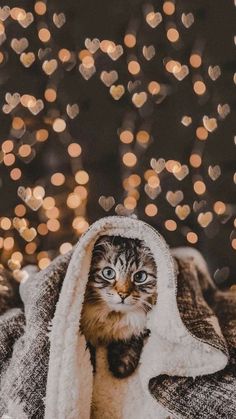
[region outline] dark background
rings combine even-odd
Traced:
[[[127,194],[123,187],[123,179],[133,173],[140,175],[142,182],[138,188],[139,196],[135,212],[139,217],[159,229],[171,246],[189,245],[186,235],[189,230],[197,233],[198,241],[195,246],[201,250],[207,259],[212,273],[220,286],[226,286],[235,282],[236,267],[235,248],[231,245],[236,236],[235,225],[235,189],[234,174],[236,170],[235,159],[235,130],[236,108],[234,75],[235,69],[235,6],[233,1],[189,0],[175,2],[175,13],[168,17],[163,11],[163,1],[153,2],[153,9],[162,13],[163,22],[154,29],[146,24],[143,9],[146,3],[139,0],[65,1],[49,1],[43,16],[35,14],[33,1],[24,1],[25,12],[32,12],[34,20],[26,29],[9,16],[4,22],[6,39],[0,47],[5,59],[0,66],[0,105],[2,110],[7,92],[33,95],[44,100],[44,109],[35,117],[25,108],[19,104],[9,115],[0,110],[0,140],[13,139],[16,158],[14,166],[10,167],[0,164],[0,217],[14,218],[14,207],[22,202],[16,193],[19,186],[32,187],[40,184],[45,188],[46,196],[53,196],[60,211],[60,230],[43,236],[37,235],[34,241],[36,249],[32,256],[25,251],[26,243],[13,227],[7,231],[0,230],[0,237],[14,236],[15,242],[12,251],[2,251],[1,260],[5,264],[13,251],[19,250],[23,256],[22,264],[37,261],[38,253],[45,250],[49,258],[54,257],[63,242],[75,243],[78,237],[72,226],[73,217],[80,215],[90,223],[107,214],[98,203],[100,195],[113,196],[117,204],[122,204]],[[94,54],[96,73],[87,81],[80,75],[78,54],[84,47],[85,38],[107,39],[123,45],[124,53],[117,61],[113,61],[105,54],[98,52]],[[150,158],[176,160],[189,166],[189,174],[181,182],[165,169],[160,175],[162,191],[155,200],[151,200],[144,191],[145,181],[144,172],[150,168]],[[87,204],[74,211],[67,207],[66,198],[76,185],[73,174],[80,169],[86,170],[89,176]],[[122,144],[118,134],[124,120],[130,113],[134,124],[134,134],[145,125],[151,137],[147,147],[142,147],[135,140],[129,145]],[[168,95],[162,98],[149,95],[147,104],[138,110],[131,101],[134,92],[147,91],[147,85],[152,79],[168,87]],[[123,84],[126,90],[124,95],[118,102],[113,99],[107,87],[100,81],[100,72],[114,70],[120,75],[116,84]],[[176,215],[174,209],[166,200],[165,196],[168,190],[182,190],[185,198],[180,204],[188,204],[191,209],[190,215],[182,222]],[[36,60],[29,68],[25,68],[11,46],[12,39],[26,37],[30,43],[26,51],[34,52]],[[201,126],[204,114],[218,119],[218,128],[204,142],[196,139],[196,128]],[[181,82],[165,70],[167,56],[189,66],[189,75]],[[57,55],[61,47],[75,53],[76,61],[73,68],[61,63]],[[36,227],[46,219],[42,209],[34,212],[28,208],[25,217],[31,226]],[[29,143],[36,152],[32,160],[27,162],[17,156],[19,144]],[[14,116],[19,116],[25,121],[26,131],[21,138],[14,137],[11,126]],[[122,162],[122,154],[132,150],[138,157],[137,165],[128,170]],[[42,69],[43,60],[57,58],[58,68],[51,76],[47,76]],[[197,219],[199,212],[211,211],[215,217],[206,229],[200,226]],[[128,73],[127,64],[133,54],[141,65],[141,73],[135,77]],[[66,151],[69,142],[78,142],[82,148],[81,158],[72,159]],[[131,50],[124,45],[124,35],[131,29],[136,30],[136,46]],[[166,31],[169,25],[175,25],[180,35],[180,41],[175,44],[167,40]],[[206,95],[197,96],[193,90],[193,81],[200,76],[206,86]],[[52,121],[59,116],[67,121],[66,131],[58,134],[52,128]],[[47,128],[50,136],[47,141],[40,143],[32,140],[36,129]],[[53,186],[49,180],[54,172],[62,172],[66,177],[66,183],[60,187]],[[44,90],[51,85],[58,91],[55,103],[48,103],[44,98]],[[148,62],[142,55],[143,45],[155,45],[156,56]],[[72,121],[66,113],[66,105],[77,103],[80,109],[79,115]],[[203,63],[197,70],[188,63],[191,53],[198,51]],[[220,165],[222,175],[214,182],[208,175],[208,166]],[[199,196],[194,192],[193,183],[198,179],[203,180],[206,186],[206,194]],[[48,43],[41,42],[37,33],[42,26],[47,27],[52,35]],[[203,157],[201,166],[196,169],[189,164],[189,158],[194,151]],[[58,29],[53,22],[53,14],[64,12],[67,22]],[[188,30],[181,22],[182,13],[192,13],[195,21]],[[221,75],[215,82],[208,76],[208,67],[220,65]],[[151,202],[158,206],[158,215],[149,218],[145,213],[145,206]],[[222,120],[217,113],[218,104],[228,104],[231,112]],[[217,215],[212,208],[217,200],[226,203],[226,212],[222,215]],[[20,167],[23,176],[17,181],[11,180],[9,174],[13,167]],[[127,88],[128,81],[139,79],[142,84],[131,94]],[[164,223],[168,218],[177,222],[177,230],[173,232],[167,230]],[[22,1],[15,2],[5,0],[0,6],[22,7]],[[185,114],[191,116],[193,122],[186,128],[180,121]],[[44,59],[38,58],[39,48],[50,48]],[[193,203],[203,201],[199,210],[193,210]],[[115,205],[108,214],[114,214]]]

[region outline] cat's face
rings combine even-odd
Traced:
[[[111,311],[125,312],[133,310],[139,310],[148,312],[156,302],[157,290],[157,268],[150,250],[140,240],[124,238],[117,236],[101,236],[95,244],[93,251],[87,291],[87,298],[93,304],[106,303]]]

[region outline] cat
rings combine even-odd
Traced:
[[[87,341],[91,354],[91,359],[94,366],[96,346],[103,345],[107,347],[109,369],[116,378],[123,378],[132,374],[138,365],[144,342],[149,333],[146,329],[146,316],[156,302],[157,298],[157,268],[151,251],[141,240],[125,238],[118,236],[111,236],[103,235],[96,241],[92,254],[91,265],[81,317],[80,327]]]

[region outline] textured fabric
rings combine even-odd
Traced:
[[[215,314],[204,297],[199,278],[199,272],[195,263],[194,260],[185,260],[177,259],[177,261],[179,272],[177,276],[177,301],[180,314],[182,319],[189,331],[194,335],[203,341],[207,342],[228,354],[228,348],[219,327],[218,320]],[[210,287],[209,291],[212,291]]]
[[[7,412],[7,404],[10,399],[16,411],[16,419],[30,418],[39,419],[44,417],[44,400],[46,389],[47,372],[48,368],[49,349],[48,328],[52,319],[67,265],[71,255],[69,252],[65,257],[57,258],[46,270],[42,271],[28,280],[29,286],[25,287],[25,293],[23,292],[23,297],[25,316],[20,310],[11,310],[0,317],[0,343],[1,353],[5,355],[5,364],[1,363],[3,371],[1,375],[0,390],[0,416]],[[12,359],[9,364],[6,362],[12,349],[13,350]],[[23,334],[23,325],[25,321],[27,325]],[[19,337],[15,344],[13,349],[13,343]]]
[[[24,329],[25,321],[25,317],[23,311],[19,309],[10,309],[4,314],[0,317],[0,374],[2,373],[2,369],[7,360],[11,357],[14,343],[23,333]]]
[[[179,262],[180,266],[180,272],[178,276],[178,288],[177,299],[182,318],[190,330],[200,338],[211,340],[213,344],[226,350],[225,343],[220,336],[216,334],[211,324],[208,320],[210,316],[217,317],[225,338],[227,342],[229,354],[229,362],[227,366],[224,370],[211,375],[193,378],[160,376],[150,380],[149,387],[152,394],[162,405],[166,407],[175,414],[177,418],[185,418],[214,419],[218,418],[235,419],[236,415],[236,293],[228,291],[223,292],[217,291],[211,294],[207,305],[200,288],[196,293],[196,287],[200,286],[194,275],[194,268],[187,263]],[[194,319],[197,312],[199,317],[195,321]],[[191,281],[190,271],[193,273]],[[186,269],[189,271],[186,276]]]
[[[224,351],[194,336],[184,324],[181,318],[177,304],[176,295],[177,290],[175,265],[170,250],[162,236],[154,229],[147,224],[134,218],[114,216],[103,218],[94,223],[81,238],[75,248],[64,279],[52,324],[52,330],[50,334],[50,352],[46,396],[45,419],[89,419],[91,401],[96,401],[96,418],[117,419],[123,418],[136,419],[165,419],[167,412],[160,411],[160,404],[151,397],[148,385],[150,379],[163,374],[194,377],[201,375],[210,374],[225,368],[228,358]],[[146,328],[150,330],[150,334],[144,345],[138,367],[132,375],[123,380],[119,380],[111,374],[107,365],[105,347],[96,356],[96,373],[94,378],[97,385],[93,385],[92,367],[84,336],[78,332],[79,323],[90,266],[93,247],[98,238],[103,234],[141,240],[149,247],[157,267],[158,296],[157,303],[147,315]],[[204,266],[201,255],[192,255],[196,264],[204,273]],[[215,328],[215,333],[222,333]]]
[[[5,312],[8,308],[22,307],[22,302],[19,295],[19,283],[13,278],[12,274],[1,266],[0,267],[0,315]]]
[[[127,408],[121,419],[167,418],[154,412],[157,405],[163,405],[175,418],[232,418],[236,416],[235,395],[236,382],[235,373],[235,310],[233,306],[235,299],[233,295],[219,292],[208,282],[202,280],[202,272],[195,260],[178,257],[177,289],[169,274],[172,264],[168,248],[154,231],[139,221],[110,216],[108,220],[91,227],[71,252],[54,260],[47,269],[31,276],[26,282],[21,284],[21,295],[25,311],[18,309],[8,311],[0,317],[0,346],[2,359],[0,373],[0,415],[9,414],[14,419],[37,419],[44,418],[83,419],[89,416],[70,410],[70,414],[63,414],[70,392],[73,400],[82,396],[77,393],[73,375],[74,359],[68,355],[74,343],[73,338],[79,345],[79,369],[86,369],[81,390],[87,385],[87,363],[88,353],[81,352],[82,340],[78,340],[73,330],[78,330],[78,315],[77,306],[80,307],[83,300],[81,283],[86,284],[86,267],[81,272],[81,276],[77,275],[76,268],[86,259],[89,264],[88,250],[90,241],[95,239],[97,233],[104,233],[105,228],[110,228],[110,233],[114,235],[113,225],[123,225],[123,230],[118,230],[121,235],[135,237],[140,233],[153,247],[152,240],[163,246],[163,251],[152,247],[155,252],[164,255],[159,261],[159,289],[160,297],[158,303],[158,334],[152,329],[150,340],[145,346],[141,364],[137,376],[130,377],[128,390],[124,388],[124,396],[130,405],[130,415]],[[132,391],[133,383],[144,376],[152,378],[149,385],[154,415],[147,411],[144,416],[137,415],[142,403],[135,402],[138,393]],[[211,371],[211,361],[216,360],[219,352],[219,366],[225,361],[220,354],[228,354],[228,345],[231,362],[223,371],[201,377],[189,378],[200,375],[196,371]],[[53,397],[52,401],[58,403],[58,414],[45,414],[45,399],[50,400],[50,390],[57,388],[61,391],[59,399],[54,399],[59,393],[52,393]],[[188,348],[189,341],[193,346],[193,359],[185,359]],[[59,371],[66,367],[67,381],[62,381]],[[155,370],[167,371],[171,377],[160,374],[155,378]],[[178,312],[173,310],[177,293]],[[172,371],[189,377],[175,377]],[[140,391],[138,398],[142,398],[142,387],[138,387]],[[211,301],[206,301],[206,295],[211,295]],[[53,364],[59,365],[59,369],[52,369]],[[66,333],[72,325],[71,335]],[[180,315],[182,320],[171,318]],[[55,330],[64,331],[62,336]],[[160,362],[159,369],[153,364]],[[162,277],[163,272],[167,272],[168,276]],[[221,330],[217,322],[217,318],[220,322]],[[112,390],[111,386],[107,385],[108,390]],[[168,316],[170,321],[165,323]]]

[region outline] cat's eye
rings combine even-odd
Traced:
[[[144,283],[146,281],[147,277],[148,276],[146,271],[139,271],[135,273],[133,277],[134,281],[139,284]]]
[[[102,270],[102,274],[105,279],[109,280],[113,280],[115,278],[116,274],[115,270],[113,268],[109,267],[106,267]]]

